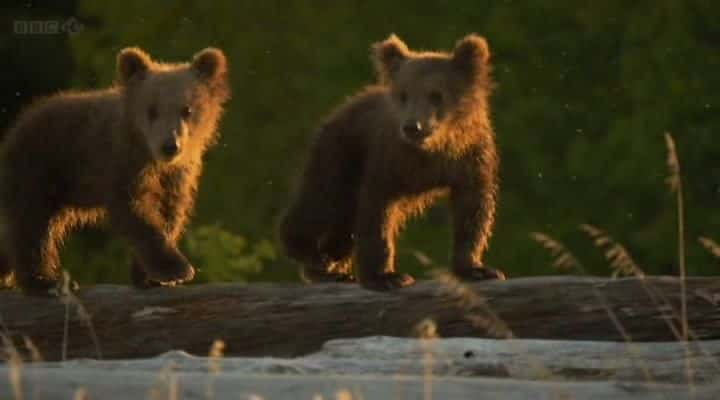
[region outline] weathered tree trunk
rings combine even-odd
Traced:
[[[173,349],[181,349],[196,354],[206,354],[215,338],[225,341],[225,355],[264,356],[295,356],[318,350],[329,339],[377,335],[410,336],[418,334],[418,325],[428,334],[433,324],[418,324],[425,320],[432,320],[440,337],[505,337],[586,340],[674,341],[679,338],[680,286],[677,278],[617,279],[566,277],[544,277],[462,285],[446,280],[419,283],[414,287],[386,293],[369,292],[354,285],[332,284],[314,285],[270,284],[213,284],[139,291],[128,287],[103,285],[82,289],[76,301],[66,305],[57,300],[25,297],[17,292],[0,292],[0,314],[4,329],[19,347],[23,347],[23,336],[28,337],[46,360],[62,359],[64,347],[66,357],[134,358],[152,356]],[[720,278],[689,278],[687,284],[688,319],[692,339],[720,339]],[[78,312],[78,302],[90,317]]]

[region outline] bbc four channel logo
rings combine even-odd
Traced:
[[[85,26],[75,17],[71,17],[65,20],[50,19],[48,20],[13,20],[13,33],[17,35],[51,35],[64,34],[73,35],[82,32]]]

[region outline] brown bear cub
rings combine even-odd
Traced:
[[[485,38],[472,34],[459,41],[452,53],[411,51],[396,35],[372,46],[372,56],[380,81],[378,85],[368,86],[334,111],[322,125],[312,148],[296,198],[281,222],[281,239],[289,256],[304,264],[303,276],[310,281],[350,281],[354,279],[349,273],[350,259],[355,255],[355,276],[361,285],[371,290],[387,290],[411,285],[415,280],[410,276],[396,272],[394,262],[396,237],[406,217],[419,213],[440,196],[449,195],[454,228],[454,246],[452,254],[452,271],[460,278],[469,280],[504,279],[504,273],[483,266],[481,260],[492,231],[496,206],[498,158],[489,112],[488,99],[492,88],[490,54]]]
[[[0,259],[0,279],[7,285],[18,284],[27,294],[55,294],[59,278],[59,246],[68,230],[79,225],[95,223],[107,215],[112,229],[129,242],[133,253],[131,278],[134,285],[142,287],[180,283],[193,279],[195,269],[176,246],[192,208],[205,150],[213,143],[223,104],[229,97],[226,59],[221,50],[210,48],[198,52],[190,63],[173,64],[156,62],[140,49],[127,47],[117,57],[118,83],[106,90],[63,93],[38,101],[22,113],[3,139],[0,149],[0,205],[2,252]]]

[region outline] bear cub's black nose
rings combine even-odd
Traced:
[[[179,150],[179,146],[177,144],[175,140],[171,140],[162,145],[162,149],[161,149],[165,156],[173,156],[177,154]]]
[[[427,136],[427,132],[419,121],[412,121],[406,123],[403,127],[403,131],[405,135],[408,139],[415,140],[419,140],[423,139]]]

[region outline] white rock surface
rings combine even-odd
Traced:
[[[226,358],[219,360],[193,356],[181,351],[170,352],[155,358],[139,360],[74,360],[56,363],[26,363],[16,370],[5,364],[0,369],[0,399],[83,399],[265,399],[269,400],[304,399],[580,399],[720,399],[720,341],[706,341],[685,346],[681,343],[626,343],[526,340],[450,339],[426,340],[383,337],[330,340],[319,353],[295,359],[257,358]],[[13,373],[20,373],[21,384],[13,384]],[[685,384],[690,374],[693,384]]]

